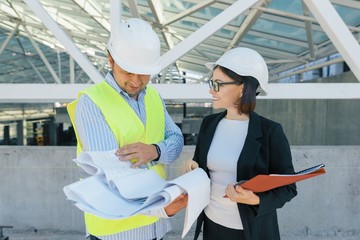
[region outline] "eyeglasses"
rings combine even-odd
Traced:
[[[236,85],[240,85],[243,83],[241,82],[234,81],[232,82],[221,82],[215,81],[212,79],[210,79],[208,83],[209,83],[209,87],[215,91],[216,92],[218,92],[220,88],[220,86],[225,85],[232,84]]]

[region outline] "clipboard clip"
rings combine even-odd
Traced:
[[[241,180],[235,184],[234,187],[238,186],[246,182],[248,180]]]

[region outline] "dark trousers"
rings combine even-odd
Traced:
[[[245,240],[245,238],[243,230],[233,229],[225,227],[216,223],[212,221],[205,215],[204,224],[203,229],[204,227],[203,234],[203,240]]]
[[[90,235],[90,240],[102,240],[96,237],[97,236]],[[153,240],[157,240],[155,237]],[[161,239],[163,238],[159,239],[159,240],[163,240]]]

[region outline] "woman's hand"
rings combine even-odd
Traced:
[[[251,205],[259,205],[260,203],[260,199],[258,195],[254,194],[251,190],[247,190],[238,185],[234,186],[233,184],[230,184],[226,187],[225,192],[226,194],[231,201]]]
[[[182,168],[181,166],[182,172],[181,174],[183,174],[191,171],[197,168],[199,168],[199,167],[198,163],[193,160],[189,159],[191,160],[186,160],[183,164]]]

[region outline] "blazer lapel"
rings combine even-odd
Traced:
[[[258,155],[259,151],[261,145],[257,139],[261,138],[263,135],[261,129],[261,121],[259,116],[255,112],[251,112],[250,115],[249,126],[247,135],[242,152],[241,153],[237,165],[237,181],[246,180],[252,177],[251,174],[252,171],[249,171],[249,169],[253,169],[253,165],[255,164],[257,155]]]

